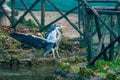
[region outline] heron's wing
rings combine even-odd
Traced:
[[[13,38],[14,38],[22,43],[26,44],[33,47],[37,49],[44,48],[46,45],[50,43],[50,41],[49,43],[46,39],[32,35],[24,34],[12,33],[9,35]]]

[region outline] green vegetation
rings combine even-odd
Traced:
[[[33,29],[37,29],[38,31],[39,27],[37,24],[36,26],[36,23],[31,19],[27,20],[24,18],[18,25],[18,27],[27,27]]]
[[[95,66],[90,67],[89,65],[88,68],[92,69],[94,72],[95,70],[95,72],[97,75],[105,77],[109,79],[110,80],[116,80],[119,76],[120,78],[120,59],[116,61],[109,61],[109,62],[101,60],[98,61]]]
[[[10,49],[14,50],[20,48],[21,45],[22,44],[17,41],[11,38],[9,35],[5,34],[0,34],[0,49],[8,50],[12,50]]]
[[[120,59],[116,61],[112,61],[106,62],[102,60],[99,60],[96,64],[95,66],[87,66],[86,59],[86,57],[73,57],[69,58],[66,58],[61,61],[58,65],[58,69],[62,71],[61,74],[64,74],[66,71],[70,73],[68,74],[75,73],[76,73],[78,78],[85,80],[90,77],[94,77],[98,76],[102,78],[104,78],[108,80],[119,80],[120,76]],[[62,77],[64,77],[63,75]]]
[[[69,42],[66,38],[63,38],[61,43],[60,44],[60,50],[59,48],[60,53],[62,53],[68,57],[70,58],[63,58],[59,64],[58,63],[57,67],[61,72],[62,70],[62,74],[68,74],[66,73],[70,74],[68,72],[72,73],[76,73],[77,74],[77,78],[87,79],[88,78],[92,76],[94,77],[95,76],[99,76],[105,78],[107,78],[109,80],[117,80],[119,78],[120,74],[120,59],[116,61],[112,61],[106,62],[102,60],[100,60],[95,64],[97,65],[90,67],[92,66],[87,66],[87,60],[86,56],[82,57],[75,56],[69,57],[69,53],[70,55],[73,51],[75,53],[77,50],[76,46],[73,42]],[[15,62],[21,60],[19,59],[23,59],[30,58],[32,56],[28,54],[35,53],[41,53],[43,52],[42,48],[41,50],[32,50],[28,52],[28,48],[26,51],[22,52],[18,51],[18,49],[22,49],[21,45],[22,44],[17,41],[13,39],[7,34],[3,34],[1,30],[0,31],[0,58],[5,60],[8,61],[12,60],[15,61]],[[20,22],[18,26],[21,27],[28,27],[32,29],[39,29],[39,25],[38,27],[31,19],[28,20],[24,19]],[[42,61],[38,59],[34,59],[30,64],[36,64],[36,65],[40,63],[42,63],[46,60]],[[84,42],[80,45],[77,45],[78,49],[81,48],[86,48],[86,44]],[[42,62],[37,62],[37,60],[41,61]],[[19,53],[23,53],[22,54],[18,55]],[[95,46],[97,45],[99,44],[95,44]]]
[[[107,62],[102,60],[99,60],[94,67],[94,70],[96,70],[100,72],[106,72],[110,70],[116,72],[116,70],[119,66],[120,68],[120,59],[116,61],[111,61]]]
[[[94,71],[93,71],[90,69],[84,68],[80,68],[79,73],[78,71],[79,77],[83,77],[81,78],[85,79],[95,75]]]
[[[24,28],[28,28],[32,29],[39,30],[40,27],[33,21],[35,20],[29,19],[28,20],[24,18],[17,26],[17,27]],[[17,21],[17,19],[14,20]]]
[[[21,47],[21,43],[20,43],[17,41],[13,39],[7,34],[3,34],[1,29],[0,32],[0,61],[4,61],[8,62],[11,58],[11,55],[19,54],[18,48],[19,50]]]

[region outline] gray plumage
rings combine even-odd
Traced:
[[[42,48],[44,50],[43,55],[45,57],[51,52],[52,52],[54,59],[55,57],[55,50],[56,52],[58,57],[59,57],[58,50],[59,43],[61,39],[61,32],[59,30],[60,26],[55,24],[51,25],[51,26],[48,31],[45,35],[45,38],[43,38],[33,35],[26,34],[22,33],[22,34],[15,33],[11,33],[10,35],[13,39],[14,38],[22,43],[26,44],[33,47],[37,49],[41,49]]]

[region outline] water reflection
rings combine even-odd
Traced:
[[[53,77],[56,66],[54,65],[44,65],[44,66],[30,67],[15,68],[0,68],[0,80],[54,80]]]

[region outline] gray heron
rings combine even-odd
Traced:
[[[43,49],[44,50],[42,54],[44,58],[45,57],[48,56],[48,55],[51,51],[53,55],[53,58],[55,58],[55,54],[56,52],[58,59],[60,57],[58,51],[59,46],[59,42],[60,42],[62,37],[60,29],[61,29],[60,25],[54,24],[53,25],[52,24],[45,35],[45,38],[42,38],[37,36],[24,33],[19,33],[21,34],[17,33],[12,33],[9,35],[13,38],[14,38],[24,44],[26,44],[33,47],[37,49]]]

